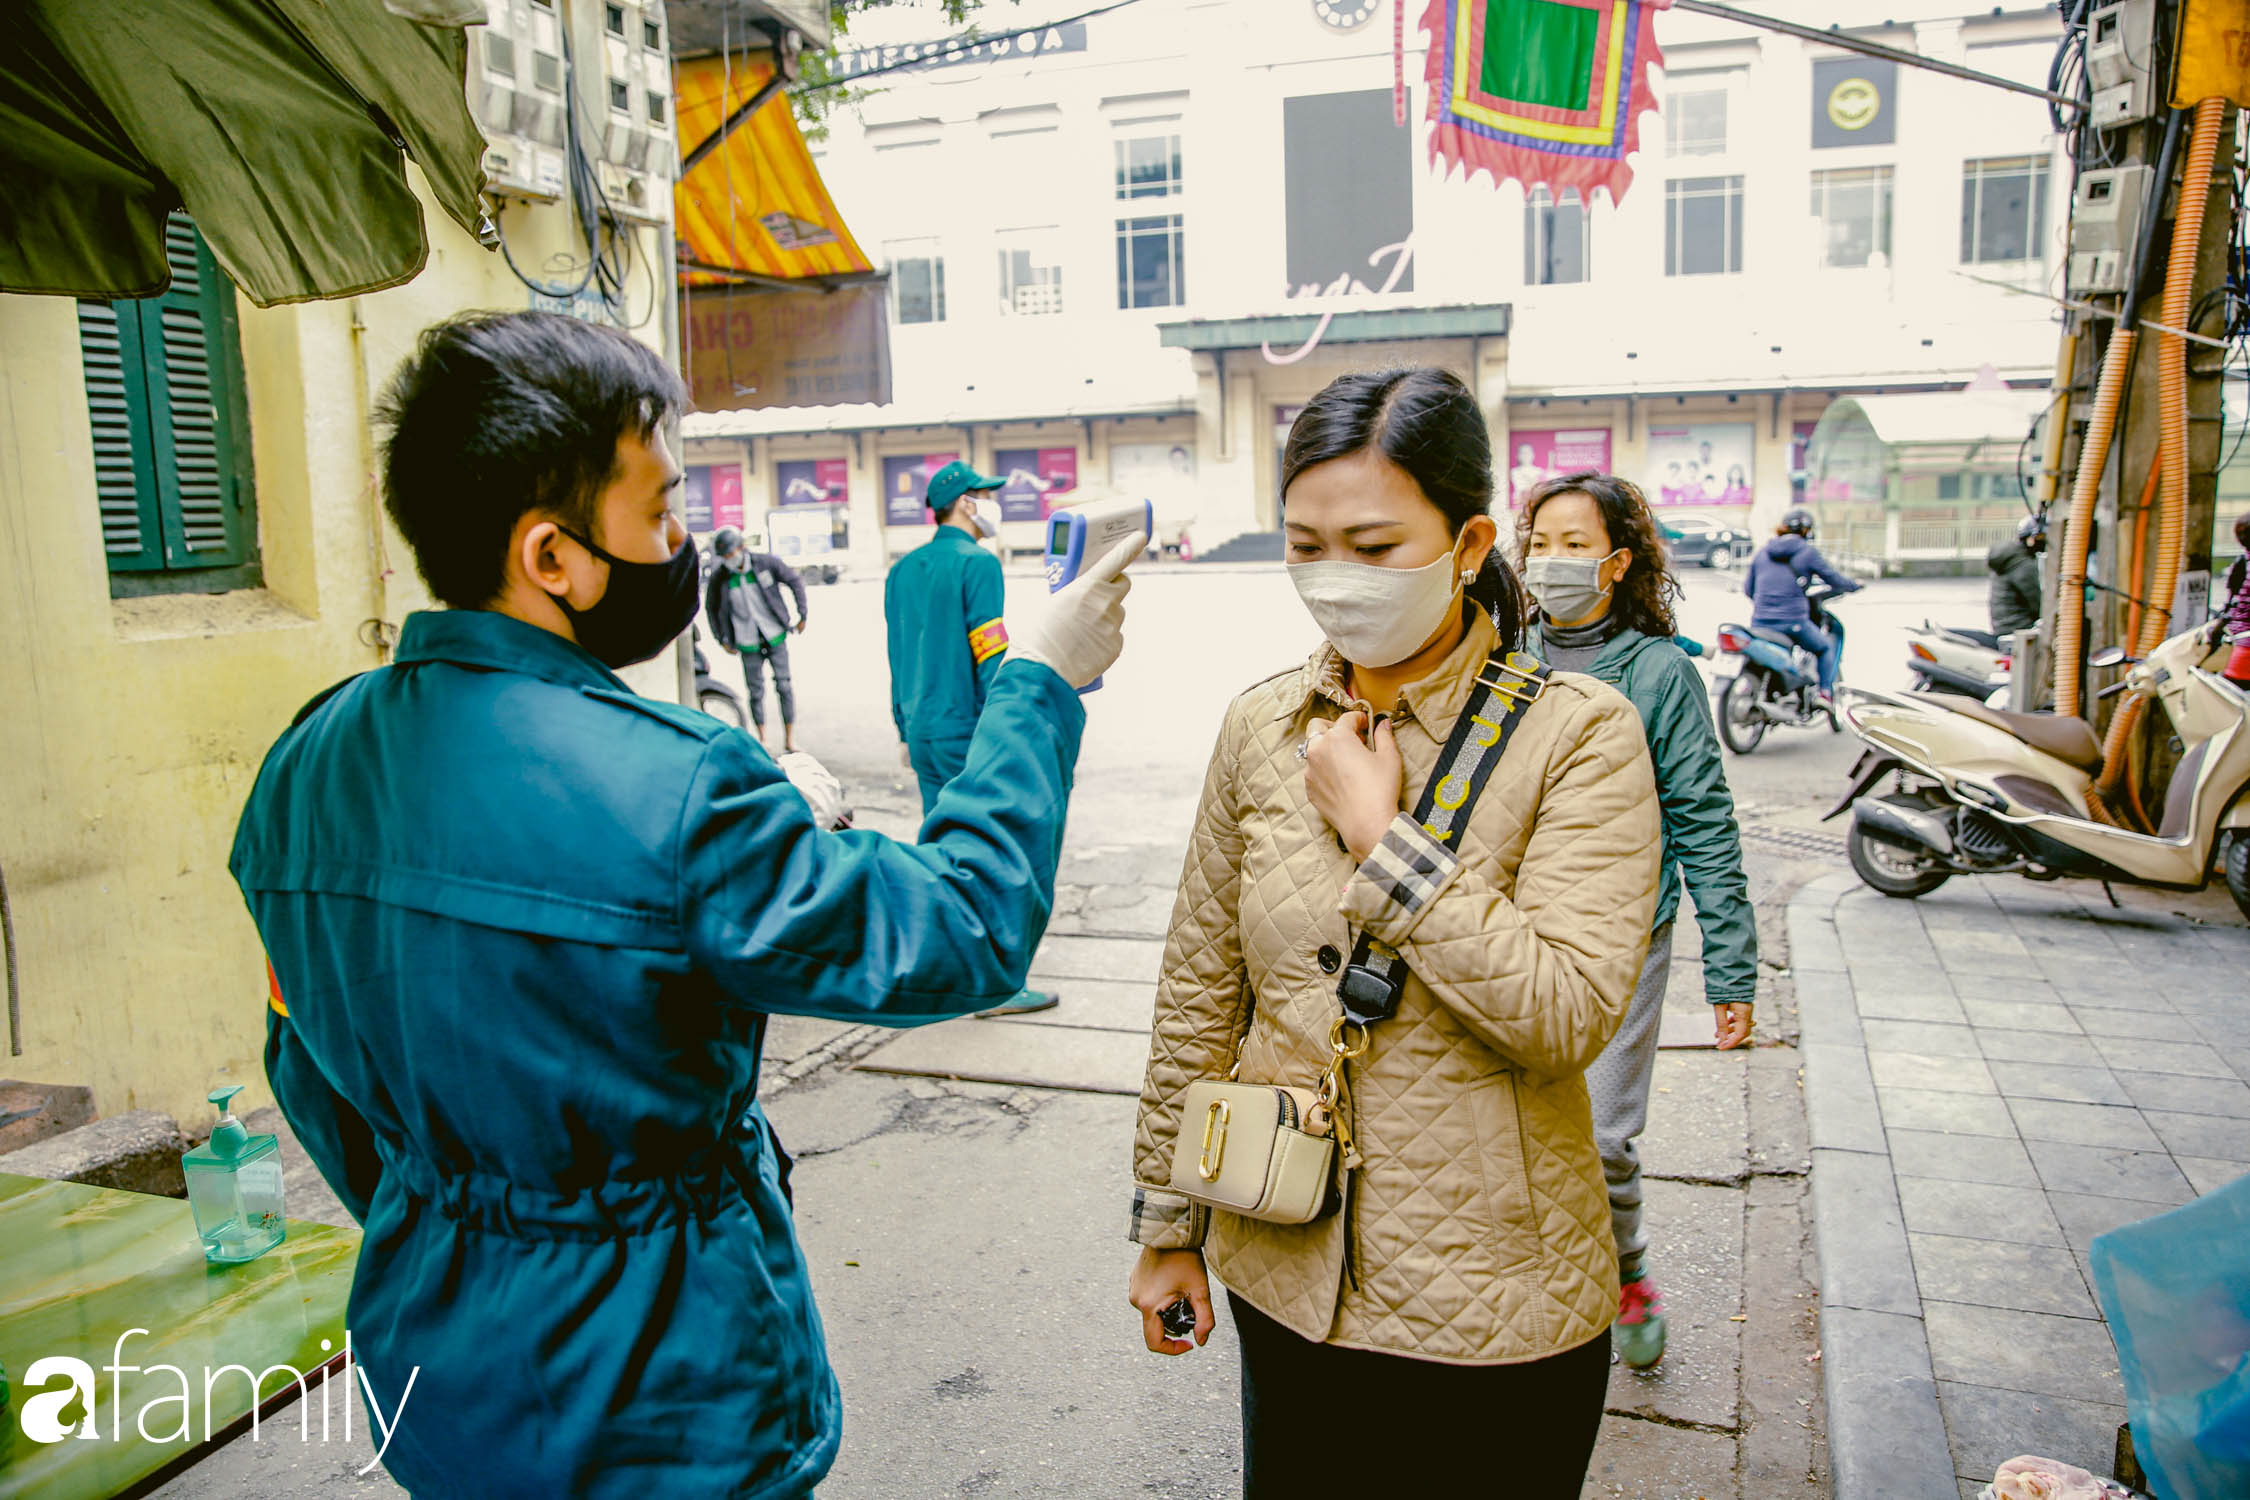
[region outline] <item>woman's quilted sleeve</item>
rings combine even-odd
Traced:
[[[1169,1190],[1170,1165],[1183,1092],[1194,1080],[1224,1076],[1247,1023],[1250,1001],[1238,916],[1243,845],[1234,786],[1247,718],[1240,700],[1230,708],[1208,771],[1170,925],[1156,1000],[1149,1059],[1138,1111],[1133,1158],[1134,1191],[1129,1239],[1161,1250],[1200,1247],[1207,1228],[1208,1211]]]

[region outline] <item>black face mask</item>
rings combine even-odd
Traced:
[[[693,540],[684,540],[677,552],[665,563],[642,563],[620,559],[569,528],[557,528],[611,566],[605,594],[592,606],[580,611],[558,596],[557,602],[570,620],[579,645],[607,667],[617,669],[651,659],[688,627],[698,610],[699,556]]]

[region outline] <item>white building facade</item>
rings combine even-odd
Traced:
[[[893,273],[890,405],[784,408],[691,417],[691,461],[741,489],[752,526],[814,462],[843,482],[854,561],[878,566],[928,535],[916,488],[934,460],[954,455],[1015,480],[1006,496],[1009,545],[1035,547],[1041,510],[1071,488],[1105,484],[1148,493],[1167,532],[1189,531],[1198,549],[1278,525],[1278,448],[1294,411],[1339,370],[1404,362],[1443,363],[1467,377],[1489,414],[1504,491],[1569,466],[1609,467],[1641,482],[1659,505],[1766,521],[1802,494],[1803,443],[1836,396],[1958,388],[1988,366],[2010,386],[2045,386],[2054,363],[2068,172],[2043,101],[1673,11],[1656,21],[1665,61],[1625,202],[1583,205],[1439,171],[1427,158],[1423,39],[1410,14],[1403,68],[1407,125],[1394,124],[1391,11],[1368,0],[1144,0],[1123,10],[924,67],[878,75],[816,150],[825,179],[864,246]],[[2060,32],[2053,9],[1962,14],[1954,3],[1840,3],[1823,19],[1889,45],[2042,86]],[[870,14],[856,40],[880,66],[883,46],[943,34],[934,9]]]

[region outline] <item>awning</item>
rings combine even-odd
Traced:
[[[460,30],[422,26],[389,13],[380,0],[25,0],[9,9],[11,42],[0,59],[0,291],[106,298],[156,295],[171,282],[164,237],[166,215],[184,205],[231,279],[260,306],[366,292],[411,280],[428,257],[421,209],[408,184],[401,153],[413,156],[445,212],[472,233],[480,232],[483,140],[465,104],[465,42]]]
[[[874,273],[832,201],[806,146],[787,101],[777,91],[714,150],[684,174],[675,191],[675,226],[683,272],[692,286],[775,282],[820,287]],[[736,55],[731,62],[716,56],[681,61],[675,66],[676,120],[684,158],[719,131],[724,122],[757,94],[773,73],[770,59]]]

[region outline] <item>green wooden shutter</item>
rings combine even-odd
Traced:
[[[167,223],[166,244],[174,281],[166,294],[140,303],[141,339],[153,447],[161,501],[165,563],[171,569],[229,566],[246,562],[254,545],[245,399],[241,383],[233,289],[186,216],[175,213]]]
[[[82,356],[91,423],[99,516],[108,568],[113,572],[159,570],[165,566],[159,493],[152,454],[137,304],[81,301],[78,308]]]
[[[166,240],[174,285],[159,298],[78,303],[81,349],[93,442],[98,510],[109,571],[114,575],[183,574],[182,580],[113,578],[112,593],[256,586],[256,532],[247,411],[233,288],[188,219],[176,212],[167,223]]]

